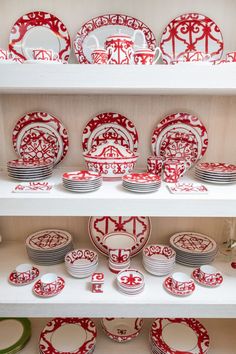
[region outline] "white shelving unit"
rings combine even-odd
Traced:
[[[71,231],[78,246],[93,247],[88,241],[86,216],[113,215],[135,215],[152,216],[153,227],[151,241],[167,243],[171,233],[188,230],[204,232],[222,243],[224,218],[236,217],[236,192],[235,185],[222,186],[208,185],[209,194],[185,196],[170,194],[164,183],[160,191],[152,194],[138,195],[123,190],[120,181],[105,182],[99,191],[88,194],[72,194],[63,189],[60,177],[63,171],[76,170],[83,162],[81,144],[82,132],[88,120],[101,112],[118,112],[130,118],[137,128],[140,142],[139,149],[140,157],[137,164],[137,169],[143,169],[150,151],[151,132],[160,120],[170,113],[184,111],[197,115],[208,129],[209,145],[205,158],[209,161],[223,161],[235,163],[236,149],[235,141],[236,119],[236,64],[218,66],[186,65],[167,66],[163,65],[147,66],[113,66],[75,65],[73,53],[69,65],[0,65],[0,233],[3,237],[3,242],[0,246],[0,317],[28,316],[32,322],[32,338],[21,354],[38,354],[38,340],[41,329],[45,326],[48,316],[86,316],[94,318],[98,327],[96,354],[118,353],[125,354],[132,351],[136,354],[149,354],[148,333],[153,317],[198,317],[209,331],[211,342],[210,354],[234,354],[236,346],[235,332],[236,328],[236,273],[224,259],[218,258],[214,264],[224,274],[224,283],[218,289],[209,289],[198,286],[195,293],[185,299],[170,296],[162,287],[163,278],[154,277],[143,270],[140,256],[132,259],[132,265],[144,271],[146,282],[145,292],[135,296],[126,296],[117,291],[114,282],[115,276],[108,270],[105,257],[100,256],[99,270],[105,273],[105,290],[103,295],[90,293],[89,279],[77,280],[67,274],[63,264],[51,267],[39,267],[41,272],[55,271],[65,277],[66,286],[63,292],[56,297],[48,299],[37,298],[32,292],[32,285],[16,288],[9,284],[7,279],[10,272],[17,264],[29,261],[25,251],[24,240],[29,233],[43,228],[60,226]],[[236,50],[235,33],[236,27],[235,18],[236,4],[234,0],[190,0],[180,0],[173,7],[173,0],[154,0],[140,1],[124,0],[120,1],[98,0],[72,0],[62,1],[26,0],[20,4],[18,0],[1,0],[0,11],[3,15],[0,24],[0,47],[7,47],[9,34],[12,25],[18,17],[27,12],[40,9],[53,13],[65,23],[73,39],[76,32],[86,20],[103,13],[126,13],[142,20],[152,29],[158,40],[163,29],[171,19],[182,13],[191,12],[203,13],[214,19],[224,34],[225,52]],[[50,194],[17,194],[11,192],[17,182],[9,179],[5,171],[6,161],[15,158],[11,140],[12,131],[17,119],[25,113],[34,110],[44,110],[53,114],[62,120],[69,132],[70,148],[65,159],[49,180],[56,185]],[[129,344],[119,345],[111,341],[102,334],[98,318],[105,317],[147,317],[143,334]],[[192,269],[177,265],[176,269],[190,274]],[[190,173],[184,180],[193,181],[193,177]]]

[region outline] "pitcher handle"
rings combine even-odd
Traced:
[[[155,52],[154,61],[153,59],[153,64],[156,64],[160,57],[161,57],[162,53],[161,49],[158,47],[156,47]]]
[[[88,45],[88,43],[91,39],[94,40],[94,41],[96,45],[96,49],[99,49],[100,47],[99,41],[98,40],[96,36],[95,35],[91,35],[87,42],[88,48],[89,46],[91,50],[92,49],[91,46]]]
[[[135,44],[137,34],[141,34],[142,36],[143,43],[141,47],[140,45],[139,47],[144,48],[147,46],[146,38],[145,35],[142,30],[135,30],[133,36],[134,45],[138,46]]]

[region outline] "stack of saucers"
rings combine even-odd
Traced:
[[[56,264],[63,263],[65,255],[71,250],[73,249],[72,236],[67,232],[63,230],[53,229],[47,229],[32,234],[27,237],[26,242],[26,247],[29,258],[36,264],[45,265],[52,265]]]
[[[206,163],[201,163],[196,166],[195,171],[195,175],[198,179],[203,181],[205,182],[217,184],[227,184],[236,183],[236,165],[223,163],[212,163],[204,162]]]
[[[95,172],[81,170],[83,171],[68,172],[63,174],[62,179],[64,188],[65,188],[70,191],[79,193],[83,193],[95,191],[99,189],[101,187],[102,183],[102,179],[101,175]]]
[[[216,242],[213,239],[206,235],[193,232],[180,232],[182,233],[177,233],[170,237],[170,244],[172,248],[176,251],[176,262],[183,265],[193,267],[199,267],[202,265],[211,263],[215,259],[218,249]]]
[[[123,293],[130,295],[135,295],[141,293],[143,290],[145,285],[144,276],[140,271],[134,269],[130,269],[128,270],[124,270],[119,273],[116,278],[117,282],[118,289]]]
[[[53,163],[50,159],[50,161],[46,161],[42,159],[32,160],[16,159],[18,160],[12,160],[7,163],[7,165],[8,175],[12,178],[22,181],[35,181],[45,179],[51,176],[52,175],[53,167]]]
[[[74,277],[79,278],[83,278],[90,277],[95,271],[98,265],[98,257],[97,253],[91,250],[87,249],[77,249],[68,253],[65,257],[65,265],[68,272],[68,273]]]
[[[124,188],[130,191],[138,193],[146,193],[158,191],[161,185],[161,177],[157,175],[146,172],[143,173],[133,173],[126,175],[122,177],[122,184]]]
[[[150,245],[144,248],[143,253],[143,264],[145,269],[150,273],[154,275],[161,276],[163,276],[172,273],[173,270],[175,265],[176,252],[170,247],[166,245],[161,245],[153,244],[155,245]]]

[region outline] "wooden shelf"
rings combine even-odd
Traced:
[[[0,65],[0,93],[5,94],[93,94],[113,94],[132,95],[136,94],[141,95],[147,94],[170,95],[194,94],[223,95],[232,95],[236,94],[236,83],[235,79],[236,71],[236,64],[228,64],[213,66],[197,64],[163,65],[143,66],[127,65],[88,65],[70,64],[66,65],[40,64],[22,64]]]
[[[211,289],[196,285],[196,291],[190,296],[182,298],[173,296],[166,292],[162,286],[164,277],[156,277],[146,272],[143,267],[140,256],[133,258],[131,266],[140,270],[144,273],[146,286],[143,292],[134,296],[129,296],[121,293],[116,289],[115,275],[109,271],[107,264],[107,258],[99,254],[99,264],[98,271],[104,272],[105,276],[104,294],[95,294],[90,291],[90,278],[82,279],[73,278],[66,272],[64,264],[52,266],[39,266],[41,274],[48,272],[54,272],[64,277],[66,285],[64,290],[57,296],[50,298],[40,298],[35,296],[32,291],[32,284],[22,287],[16,287],[8,283],[8,276],[16,265],[29,262],[24,245],[18,242],[6,242],[1,245],[0,252],[0,281],[1,285],[0,300],[0,313],[2,317],[10,316],[25,317],[46,317],[50,316],[69,317],[150,317],[187,317],[210,318],[236,318],[236,302],[235,291],[236,271],[232,269],[229,263],[219,259],[213,264],[224,274],[224,282],[219,288]],[[181,271],[191,274],[193,269],[176,264],[176,271]],[[87,247],[92,248],[90,242]]]

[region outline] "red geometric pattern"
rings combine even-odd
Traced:
[[[67,245],[71,240],[71,235],[65,231],[61,230],[56,230],[52,229],[54,230],[43,230],[29,236],[26,242],[27,242],[27,246],[28,246],[34,249],[45,250],[60,248]]]
[[[215,249],[216,245],[215,241],[210,238],[207,236],[201,234],[191,233],[192,232],[186,233],[183,232],[178,234],[171,237],[171,244],[178,249],[181,250],[200,253],[204,253],[213,251]]]
[[[211,55],[212,59],[217,60],[221,58],[223,51],[224,44],[223,43],[223,38],[219,28],[213,20],[203,15],[196,13],[188,13],[180,16],[171,21],[165,29],[162,35],[160,45],[162,52],[162,56],[164,64],[168,64],[173,60],[181,59],[186,52],[200,51]]]

